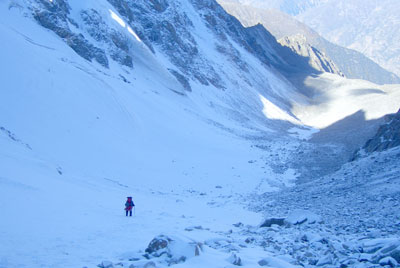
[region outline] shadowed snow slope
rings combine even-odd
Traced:
[[[395,109],[386,99],[399,100],[396,90],[322,74],[307,78],[310,87],[297,89],[275,67],[287,64],[275,50],[276,43],[262,27],[246,29],[213,1],[116,1],[13,0],[0,2],[0,49],[2,84],[0,92],[0,209],[4,215],[0,222],[0,267],[94,267],[105,259],[128,260],[141,253],[154,236],[164,232],[206,243],[199,258],[192,258],[180,267],[211,267],[209,263],[218,263],[213,267],[224,267],[230,255],[219,247],[227,237],[232,223],[255,224],[261,221],[261,215],[242,208],[248,195],[273,191],[293,184],[298,177],[313,169],[318,156],[302,157],[298,148],[303,147],[306,154],[313,153],[317,145],[306,141],[318,130],[307,127],[304,123],[318,127],[330,124],[353,112],[352,108],[337,115],[335,109],[346,102],[340,98],[346,95],[372,118],[378,117]],[[280,265],[290,261],[277,259],[258,247],[244,251],[247,260],[243,263],[251,267],[264,257]],[[123,207],[125,197],[132,195],[137,206],[135,218],[125,218]],[[302,170],[294,160],[296,156],[313,162]],[[333,158],[342,153],[341,144],[330,151]],[[328,172],[341,165],[344,160],[336,160]],[[329,121],[314,116],[324,112]],[[161,259],[157,266],[166,266]],[[368,105],[375,99],[375,107]],[[330,87],[319,87],[327,82]]]

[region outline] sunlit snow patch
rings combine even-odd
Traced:
[[[297,178],[296,170],[289,168],[282,174],[281,179],[284,184],[288,187],[296,185],[295,184],[295,180],[296,182]]]
[[[313,134],[318,133],[319,131],[319,129],[317,129],[309,127],[305,127],[301,128],[297,127],[293,127],[289,129],[288,132],[290,135],[291,136],[297,138],[301,140],[308,140],[312,138]]]
[[[294,118],[277,106],[263,96],[259,94],[260,99],[262,102],[264,107],[263,108],[263,112],[265,116],[269,119],[273,119],[287,121],[293,123],[297,125],[301,125],[301,122]]]
[[[125,22],[115,13],[111,10],[109,10],[110,13],[112,18],[117,22],[123,27],[125,28],[126,26]]]
[[[141,40],[138,36],[132,29],[132,28],[125,23],[123,19],[119,17],[116,13],[109,9],[109,11],[111,15],[112,19],[114,19],[117,23],[121,25],[121,27],[125,28],[127,29],[129,33],[133,35],[137,41],[141,42]]]
[[[262,180],[256,188],[255,191],[257,194],[261,194],[280,190],[283,187],[290,187],[295,186],[296,181],[298,178],[299,174],[297,174],[296,170],[292,169],[293,168],[288,168],[283,172],[281,173],[277,173],[271,170],[267,173],[266,177],[267,179]]]

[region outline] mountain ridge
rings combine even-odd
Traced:
[[[297,18],[310,26],[329,40],[335,43],[358,51],[366,55],[388,70],[398,75],[400,74],[399,65],[399,28],[400,22],[398,2],[392,0],[378,1],[361,1],[357,0],[352,2],[344,1],[330,1],[318,7],[312,8],[298,15]],[[323,19],[329,14],[330,20]]]
[[[277,39],[293,36],[297,34],[301,34],[305,36],[309,44],[314,47],[323,52],[337,64],[339,68],[348,78],[368,80],[379,84],[392,83],[400,83],[400,78],[396,75],[386,70],[359,52],[354,50],[339,46],[332,43],[322,37],[316,32],[309,27],[290,16],[278,10],[257,8],[248,4],[246,5],[240,4],[235,0],[220,0],[219,2],[231,13],[237,16],[245,26],[250,26],[259,23],[263,24],[268,30],[272,32]],[[258,6],[257,1],[252,4]]]

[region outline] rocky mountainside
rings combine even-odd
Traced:
[[[297,1],[289,0],[275,0],[271,1],[255,0],[227,0],[230,2],[239,2],[243,4],[266,9],[276,9],[293,16],[306,24],[332,43],[360,52],[370,58],[384,68],[394,73],[399,77],[399,42],[398,38],[399,34],[399,8],[398,1],[394,0],[377,1],[373,0],[364,1],[362,0],[349,1],[343,0],[339,1],[333,0],[301,0]]]
[[[338,66],[329,58],[326,55],[310,45],[307,41],[306,37],[300,34],[292,36],[283,38],[279,40],[279,43],[284,46],[288,47],[294,52],[299,55],[308,59],[308,62],[313,68],[322,72],[326,72],[344,76]]]
[[[340,46],[355,50],[365,55],[384,68],[400,76],[399,65],[399,33],[400,25],[398,0],[392,0],[379,1],[371,0],[366,1],[360,0],[350,1],[342,0],[338,1],[334,0],[303,0],[299,1],[287,0],[276,0],[272,1],[254,0],[228,0],[232,2],[239,2],[243,4],[266,9],[276,9],[293,16],[307,25],[331,42]]]
[[[237,17],[246,27],[260,23],[266,27],[277,39],[280,39],[300,34],[304,36],[309,44],[311,46],[326,54],[338,67],[346,77],[362,79],[380,84],[395,83],[400,83],[400,78],[396,75],[382,68],[376,63],[359,52],[355,50],[339,46],[329,41],[322,37],[315,31],[303,23],[300,22],[291,16],[276,9],[263,9],[264,5],[256,1],[248,4],[242,4],[235,0],[218,0],[229,13]],[[267,7],[272,8],[274,5]]]
[[[370,154],[376,152],[380,152],[388,150],[392,148],[400,146],[400,110],[395,114],[387,115],[384,117],[385,123],[380,126],[375,136],[368,140],[366,143],[356,155],[358,156],[361,154]]]
[[[198,30],[194,21],[184,12],[177,11],[187,6],[179,2],[171,3],[165,1],[143,2],[132,3],[120,0],[112,0],[108,1],[118,12],[121,18],[114,12],[109,14],[118,20],[137,39],[139,44],[132,45],[126,33],[118,32],[104,20],[104,15],[94,8],[86,7],[77,13],[71,12],[68,2],[60,0],[55,2],[39,1],[32,1],[30,9],[36,21],[44,27],[54,32],[66,42],[74,51],[87,60],[95,60],[105,68],[109,68],[109,59],[132,69],[134,66],[133,57],[139,58],[141,54],[133,51],[139,47],[141,53],[149,53],[156,54],[158,49],[166,56],[173,66],[167,67],[168,71],[180,82],[185,90],[191,91],[191,82],[196,81],[205,86],[211,85],[222,90],[229,87],[221,76],[225,71],[207,55],[209,50],[203,48],[202,40],[196,40],[195,30],[208,31],[215,37],[213,47],[219,55],[232,61],[238,69],[251,76],[254,72],[246,61],[243,50],[255,57],[267,66],[273,66],[287,76],[300,73],[305,76],[311,73],[321,71],[319,66],[315,71],[314,67],[322,64],[310,64],[295,53],[282,48],[273,36],[260,25],[248,28],[244,28],[238,20],[228,14],[214,1],[209,0],[203,2],[193,1],[193,7],[207,27]],[[265,83],[259,83],[259,87],[264,87]],[[250,82],[251,78],[246,81]]]
[[[371,0],[365,1],[360,0],[350,1],[341,0],[336,2],[332,0],[318,7],[312,8],[303,13],[299,14],[297,18],[302,21],[332,42],[339,45],[359,51],[373,60],[388,70],[400,75],[400,29],[400,7],[398,1],[394,0],[376,1]]]

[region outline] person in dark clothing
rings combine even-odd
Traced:
[[[132,209],[135,205],[133,201],[132,202],[132,197],[127,197],[127,202],[126,200],[125,206],[126,216],[128,216],[128,215],[128,211],[130,215],[129,216],[132,216]]]

